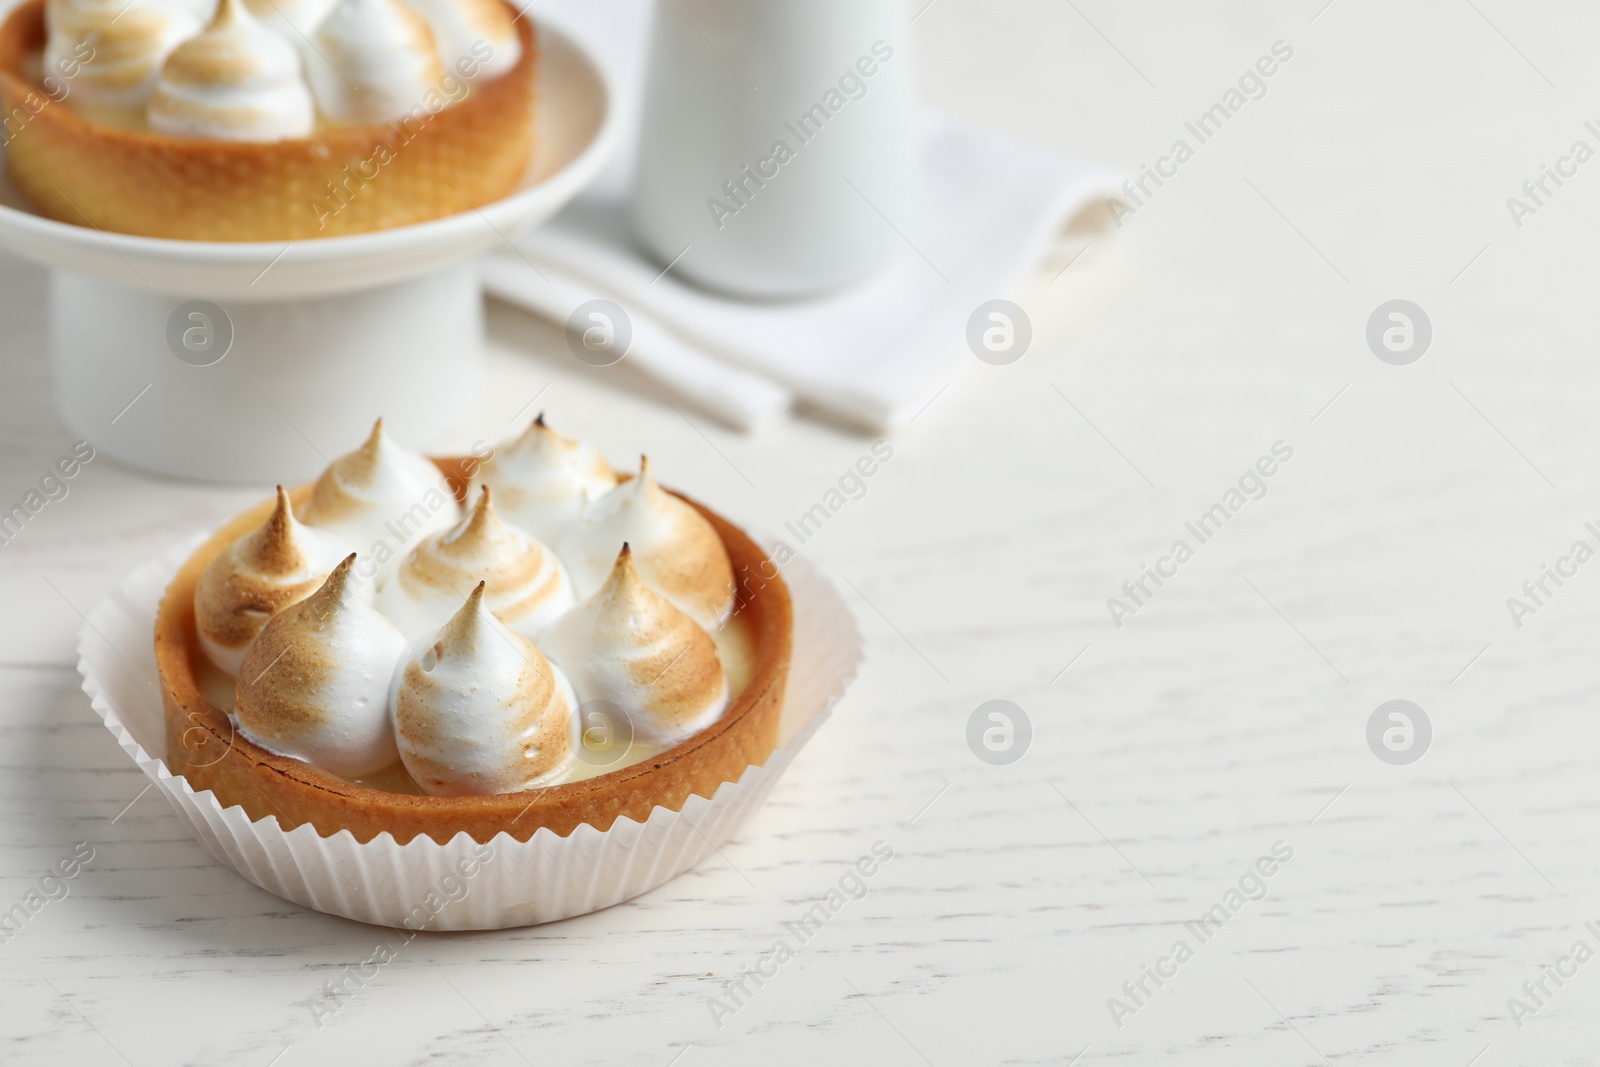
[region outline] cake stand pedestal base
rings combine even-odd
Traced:
[[[480,385],[484,312],[475,265],[466,262],[404,281],[334,296],[273,301],[194,300],[126,287],[65,270],[53,270],[50,309],[57,406],[67,426],[114,460],[161,475],[227,482],[295,482],[315,476],[332,458],[360,444],[377,416],[400,441],[421,448],[465,413]]]

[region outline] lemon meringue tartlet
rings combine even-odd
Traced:
[[[499,0],[337,0],[47,0],[25,0],[0,24],[0,114],[26,117],[6,143],[7,176],[38,212],[57,221],[144,236],[211,241],[293,240],[371,232],[473,210],[513,192],[532,158],[536,40],[530,21]]]
[[[301,523],[325,479],[268,500],[225,525],[191,556],[169,586],[157,616],[155,648],[167,725],[167,762],[173,772],[255,819],[274,816],[286,830],[308,822],[326,836],[348,829],[361,842],[387,833],[401,844],[423,834],[443,843],[462,833],[484,843],[503,832],[525,841],[541,827],[564,836],[583,823],[605,830],[620,816],[644,822],[658,805],[678,811],[690,795],[708,796],[768,757],[776,746],[793,633],[789,595],[778,568],[748,536],[717,514],[657,485],[648,465],[570,514],[557,493],[543,518],[575,551],[609,555],[604,575],[575,591],[574,561],[496,512],[514,464],[502,462],[493,484],[477,481],[497,455],[429,460],[446,480],[454,509],[477,487],[472,506],[450,529],[421,538],[391,575],[361,582],[361,553],[336,532]],[[201,627],[217,630],[216,614],[249,632],[218,665]],[[273,599],[218,598],[213,591],[259,572],[282,576],[267,583]],[[297,565],[260,563],[263,548],[295,538]],[[536,469],[521,485],[542,486]],[[761,576],[733,585],[732,574]],[[312,554],[304,543],[326,541]]]

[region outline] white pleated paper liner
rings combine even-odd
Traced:
[[[153,624],[164,589],[202,539],[198,537],[139,567],[92,609],[79,636],[79,670],[93,706],[122,747],[160,790],[189,831],[212,855],[267,891],[311,908],[369,923],[421,930],[495,929],[542,923],[596,911],[647,892],[692,867],[732,836],[842,696],[861,663],[862,645],[853,618],[831,585],[801,558],[783,567],[794,603],[793,651],[777,749],[763,765],[749,767],[737,783],[723,783],[710,800],[692,795],[681,813],[657,806],[644,824],[622,817],[606,832],[584,824],[565,839],[544,828],[522,843],[503,833],[484,846],[463,833],[444,846],[423,835],[401,846],[388,833],[361,844],[346,830],[325,839],[307,824],[285,833],[275,816],[252,821],[239,806],[224,808],[211,791],[198,792],[166,767],[163,711],[153,651]]]

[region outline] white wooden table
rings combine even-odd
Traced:
[[[1375,1063],[1453,1067],[1596,1062],[1600,963],[1568,961],[1537,1004],[1522,989],[1582,942],[1600,951],[1596,841],[1600,562],[1581,567],[1517,627],[1506,604],[1600,519],[1593,314],[1600,161],[1578,168],[1518,229],[1505,201],[1566,153],[1600,103],[1599,12],[1570,1],[1526,8],[1501,0],[1395,6],[1364,0],[1189,4],[938,0],[919,19],[927,95],[943,107],[1134,169],[1156,160],[1278,40],[1294,55],[1116,231],[1030,300],[1036,346],[1012,367],[977,365],[894,442],[894,459],[803,550],[841,584],[868,638],[860,682],[722,860],[609,912],[519,932],[418,937],[318,1027],[322,990],[393,934],[305,911],[250,886],[194,844],[93,716],[72,666],[78,615],[143,558],[258,498],[261,492],[156,482],[96,459],[0,553],[0,910],[12,907],[82,840],[94,858],[0,948],[0,1062],[73,1064],[960,1063]],[[576,366],[553,328],[515,311],[494,309],[492,387],[453,445],[501,429],[530,398],[621,460],[647,448],[666,477],[756,527],[775,531],[810,507],[871,443],[804,421],[753,442],[686,419],[624,375]],[[51,412],[39,271],[0,257],[0,509],[18,501],[72,443]],[[896,857],[720,1029],[707,1005],[880,839]],[[1409,367],[1380,363],[1363,336],[1372,310],[1396,297],[1421,304],[1434,326],[1430,351]],[[1032,748],[1010,767],[981,763],[965,742],[968,715],[989,699],[1014,700],[1032,719]],[[1367,748],[1368,717],[1395,697],[1425,708],[1434,738],[1420,762],[1392,767]],[[1294,456],[1203,546],[1184,530],[1280,440]],[[1197,550],[1119,629],[1105,603],[1183,537]],[[1227,893],[1274,844],[1293,855],[1233,914]],[[1197,932],[1190,924],[1221,902],[1226,920]]]

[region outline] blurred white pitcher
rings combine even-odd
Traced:
[[[915,106],[910,14],[905,0],[663,0],[657,10],[633,203],[636,228],[647,249],[676,272],[716,289],[760,297],[798,296],[840,287],[866,276],[898,251],[912,193]]]

